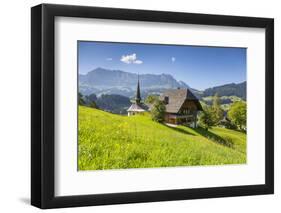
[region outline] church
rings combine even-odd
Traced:
[[[137,88],[136,95],[134,103],[132,103],[132,104],[127,111],[128,112],[128,116],[130,116],[138,114],[142,114],[148,110],[148,108],[145,104],[141,103],[141,98],[140,89],[139,78],[138,76]]]

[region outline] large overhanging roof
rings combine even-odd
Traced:
[[[198,109],[198,110],[202,110],[202,107],[199,101],[193,94],[190,90],[185,88],[186,89],[173,89],[165,91],[161,96],[160,99],[163,100],[166,98],[164,97],[168,97],[168,104],[166,104],[166,112],[173,113],[178,113],[182,106],[185,101],[193,101],[196,105]]]

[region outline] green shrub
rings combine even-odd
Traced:
[[[164,120],[165,113],[166,109],[164,103],[162,101],[158,100],[156,100],[152,107],[151,112],[151,117],[153,121],[159,122],[163,122]]]
[[[238,101],[233,104],[232,104],[228,113],[228,116],[233,124],[235,124],[240,130],[244,130],[246,127],[247,111],[247,107],[246,102],[242,101]]]

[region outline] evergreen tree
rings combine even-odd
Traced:
[[[212,107],[214,123],[216,125],[223,119],[224,113],[223,109],[221,107],[221,103],[220,98],[218,94],[219,93],[216,93],[213,99],[213,103]]]
[[[214,115],[213,110],[212,108],[206,105],[203,110],[200,114],[199,119],[199,125],[207,130],[213,126],[215,125],[214,119]]]
[[[89,104],[89,107],[98,109],[98,107],[95,101],[91,101]]]
[[[85,105],[85,101],[83,100],[83,96],[79,91],[78,96],[78,104],[81,105]]]

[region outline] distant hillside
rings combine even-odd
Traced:
[[[104,110],[110,112],[118,114],[127,114],[127,110],[131,104],[130,99],[127,97],[119,95],[114,95],[101,95],[98,99],[97,97],[96,103],[99,108]]]
[[[93,93],[97,95],[104,94],[118,94],[123,95],[128,97],[132,97],[135,93],[138,75],[134,73],[125,72],[120,70],[110,70],[102,68],[98,68],[91,71],[84,75],[79,74],[79,90],[82,94],[87,95]],[[158,74],[160,75],[152,74],[140,74],[139,77],[141,83],[142,95],[144,96],[148,93],[160,93],[164,89],[176,88],[180,87],[185,88],[190,87],[182,81],[177,81],[172,75],[166,74]]]
[[[95,108],[101,109],[105,111],[117,114],[127,114],[127,110],[130,106],[132,104],[129,98],[125,96],[114,94],[102,94],[102,95],[98,97],[93,93],[89,95],[82,95],[83,103],[83,105],[88,106]]]
[[[212,87],[214,88],[209,88],[203,91],[202,97],[214,96],[217,92],[219,96],[236,96],[246,100],[246,82],[244,82],[237,84],[233,83],[220,86]]]
[[[230,108],[231,104],[237,101],[245,101],[241,98],[236,96],[221,96],[220,99],[220,103],[223,110],[227,112]],[[203,97],[201,101],[201,105],[202,103],[204,104],[211,105],[213,104],[213,100],[214,96],[205,96],[207,97]]]

